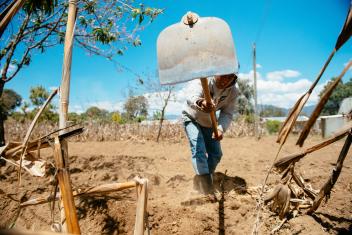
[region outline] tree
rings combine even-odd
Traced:
[[[30,96],[29,96],[31,103],[34,108],[30,113],[30,118],[32,119],[39,110],[41,107],[49,97],[49,93],[43,86],[39,85],[40,86],[31,87],[30,90]],[[41,115],[41,116],[39,120],[41,121],[46,120],[54,122],[58,121],[58,115],[56,111],[55,112],[55,107],[54,105],[49,103]]]
[[[348,82],[344,83],[342,81],[337,85],[335,89],[332,93],[323,109],[321,114],[324,115],[332,115],[337,113],[339,109],[341,103],[344,98],[351,97],[352,95],[352,77]],[[335,79],[336,78],[334,78],[326,84],[321,92],[320,91],[319,97],[322,97],[323,95],[331,84]]]
[[[119,124],[123,124],[127,121],[125,120],[124,120],[121,114],[117,111],[113,112],[111,114],[111,119],[112,121],[117,123]]]
[[[14,91],[10,89],[4,89],[4,91],[0,99],[0,129],[1,127],[0,134],[0,146],[1,146],[5,145],[4,126],[4,122],[7,118],[15,109],[15,108],[20,106],[22,101],[22,99],[20,95]]]
[[[154,101],[153,104],[158,106],[158,108],[153,114],[153,119],[155,120],[159,120],[159,125],[158,132],[156,140],[158,143],[160,137],[163,124],[163,123],[165,119],[165,112],[170,100],[175,99],[173,92],[175,87],[173,86],[163,86],[161,85],[159,80],[154,78],[154,79],[150,76],[145,80],[139,80],[139,85],[147,92],[146,96],[150,99]]]
[[[94,120],[99,122],[104,121],[110,121],[109,119],[109,112],[107,110],[98,108],[99,107],[93,106],[87,109],[85,113],[82,114],[83,118],[86,119]]]
[[[125,117],[126,115],[127,120],[132,121],[139,121],[143,120],[147,117],[148,113],[148,103],[147,99],[143,96],[130,96],[124,105]]]
[[[113,0],[109,1],[87,0],[78,1],[78,17],[75,28],[75,35],[74,40],[77,45],[83,48],[91,55],[101,55],[111,60],[115,55],[122,55],[127,49],[128,44],[135,46],[141,45],[141,41],[137,33],[149,23],[143,23],[145,18],[149,18],[150,23],[163,10],[144,6],[142,3],[139,4],[132,0]],[[12,27],[7,28],[0,40],[0,60],[5,62],[1,64],[0,97],[5,83],[15,77],[20,70],[31,63],[34,53],[43,53],[47,48],[62,44],[64,40],[67,18],[68,0],[29,0],[24,5],[20,11],[11,22],[15,22]]]
[[[239,92],[238,96],[236,100],[236,108],[238,113],[242,115],[247,115],[252,114],[254,110],[252,100],[254,95],[254,91],[253,86],[250,85],[248,80],[244,79],[237,79],[238,90]]]

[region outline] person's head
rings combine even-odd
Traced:
[[[225,75],[219,75],[215,76],[215,83],[216,87],[220,89],[224,89],[231,85],[237,78],[236,74],[229,74]]]

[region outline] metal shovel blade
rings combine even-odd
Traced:
[[[157,52],[160,84],[174,84],[183,82],[198,78],[235,73],[238,71],[238,62],[236,57],[234,44],[231,32],[227,23],[221,19],[214,17],[199,17],[197,22],[191,25],[187,25],[183,21],[168,27],[161,32],[157,40]]]

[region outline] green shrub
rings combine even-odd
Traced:
[[[266,123],[266,129],[268,130],[269,134],[277,133],[279,130],[281,123],[280,121],[274,120],[267,120]]]

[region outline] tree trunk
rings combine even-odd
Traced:
[[[0,147],[5,145],[5,130],[4,126],[6,117],[3,113],[3,110],[0,109]],[[0,80],[0,97],[2,96],[5,82],[2,80]]]
[[[5,145],[5,131],[4,126],[5,118],[3,117],[6,117],[2,114],[0,114],[0,147]]]
[[[172,91],[172,87],[169,87],[168,94],[165,100],[164,101],[164,105],[162,109],[160,121],[159,126],[158,134],[157,136],[157,140],[155,141],[159,142],[159,140],[161,133],[163,123],[165,114],[165,111],[168,104],[169,100],[171,96]]]

